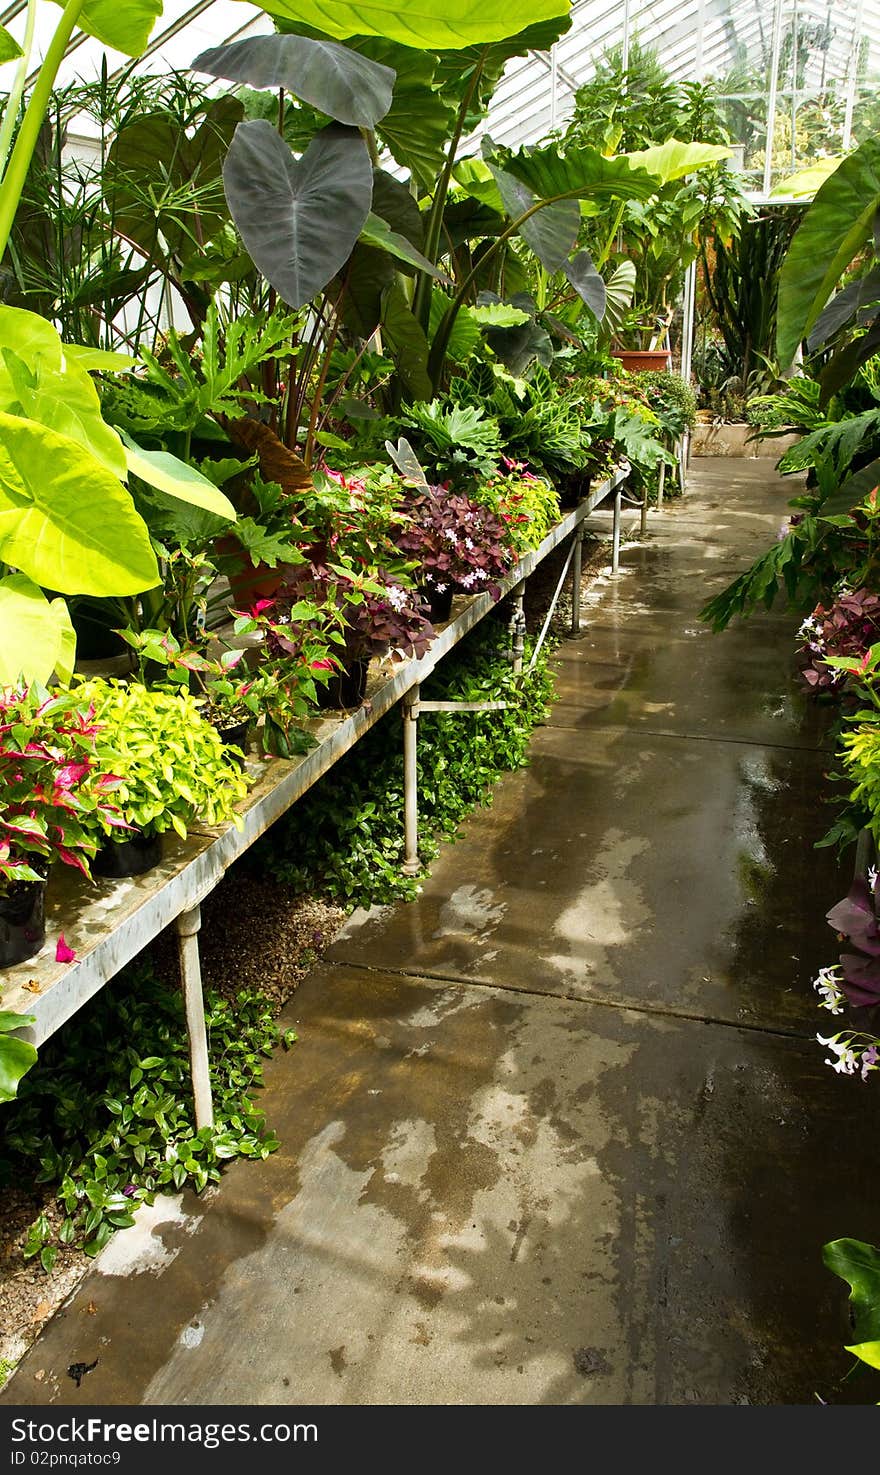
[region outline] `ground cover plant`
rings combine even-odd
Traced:
[[[331,782],[319,782],[252,852],[254,864],[301,890],[314,889],[354,907],[415,898],[420,883],[401,874],[404,851],[403,812],[403,758],[395,712],[376,726],[334,770]],[[504,655],[509,641],[505,624],[488,618],[424,685],[425,698],[472,701],[509,700],[509,710],[482,715],[426,714],[419,721],[419,771],[420,855],[427,862],[437,854],[441,839],[454,837],[462,820],[478,804],[491,802],[492,787],[501,775],[527,763],[527,744],[533,728],[543,720],[553,691],[545,645],[530,677],[519,683]]]

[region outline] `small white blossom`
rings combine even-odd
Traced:
[[[444,536],[452,545],[457,546],[458,540],[457,535],[453,529],[444,529]]]
[[[465,548],[468,550],[473,550],[474,546],[472,539],[468,538],[465,538]]]
[[[813,985],[814,990],[820,994],[820,1002],[819,1007],[824,1008],[835,1015],[842,1014],[845,997],[840,987],[839,970],[835,967],[827,967],[821,969]]]
[[[798,632],[798,636],[803,638],[810,634],[818,634],[821,628],[812,614],[804,619],[799,628]]]
[[[873,892],[876,886],[878,873],[877,867],[869,866],[867,872],[867,879],[870,890]]]
[[[402,588],[395,586],[385,586],[385,597],[387,601],[395,611],[400,612],[407,606],[407,594]]]

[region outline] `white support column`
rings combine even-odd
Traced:
[[[863,13],[863,0],[857,0],[847,74],[847,84],[844,121],[843,127],[842,146],[844,153],[849,152],[852,146],[852,126],[858,77],[858,61],[861,49]]]
[[[614,492],[613,515],[612,556],[612,574],[616,575],[619,571],[619,562],[621,531],[622,492],[619,485]]]
[[[772,155],[778,91],[778,79],[782,32],[783,0],[775,0],[774,9],[770,72],[767,107],[767,128],[763,182],[763,195],[769,195],[772,181]]]
[[[204,1008],[198,938],[201,923],[200,904],[178,915],[175,924],[178,940],[179,963],[185,1006],[195,1107],[196,1129],[213,1126],[214,1119],[210,1081],[208,1048]]]
[[[404,813],[405,851],[402,871],[405,876],[414,877],[420,873],[421,867],[418,852],[418,796],[417,773],[417,744],[420,686],[414,686],[404,697],[401,704],[403,723],[404,755]]]

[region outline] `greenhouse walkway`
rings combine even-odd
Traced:
[[[846,1370],[844,1292],[820,1261],[826,1239],[877,1236],[866,1185],[876,1173],[876,1142],[864,1124],[865,1086],[829,1071],[813,1036],[834,1022],[816,1009],[810,979],[835,953],[824,913],[846,886],[832,856],[811,846],[825,825],[823,729],[791,684],[792,619],[770,613],[714,638],[697,619],[698,609],[773,539],[791,492],[762,461],[695,461],[687,499],[651,520],[648,542],[627,546],[619,579],[604,578],[587,593],[582,633],[558,652],[560,700],[533,742],[531,767],[501,781],[492,807],[471,817],[458,844],[445,846],[418,902],[354,917],[286,1011],[300,1043],[269,1062],[264,1105],[283,1146],[263,1164],[237,1163],[210,1195],[163,1200],[115,1239],[69,1303],[50,1322],[2,1395],[5,1403],[242,1405],[810,1403]],[[79,1389],[65,1373],[69,1364],[99,1359]]]

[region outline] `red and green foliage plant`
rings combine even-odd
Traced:
[[[0,687],[0,895],[16,883],[41,881],[54,861],[71,865],[88,877],[102,828],[127,828],[110,796],[118,781],[113,775],[101,772],[96,742],[101,726],[94,721],[94,709],[71,691],[52,694],[35,683],[23,687]]]
[[[442,594],[450,585],[456,591],[473,594],[488,591],[496,601],[500,596],[499,580],[513,564],[515,557],[507,524],[489,508],[481,505],[462,493],[452,492],[441,486],[428,486],[421,490],[410,492],[400,508],[408,520],[395,535],[396,546],[419,565],[418,577],[426,587]]]

